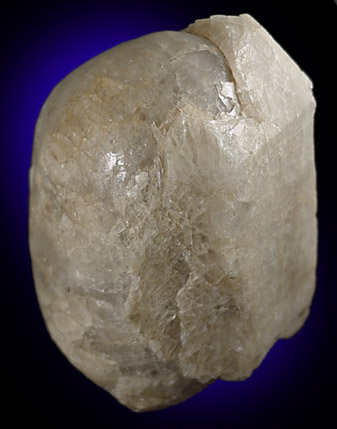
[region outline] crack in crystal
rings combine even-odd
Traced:
[[[246,379],[263,358],[276,339],[283,335],[290,336],[304,323],[314,288],[315,238],[315,179],[311,130],[314,105],[309,81],[276,43],[250,16],[216,17],[196,22],[183,33],[167,32],[154,33],[109,50],[74,72],[54,90],[41,111],[34,138],[33,166],[30,171],[30,245],[36,289],[48,328],[62,351],[77,368],[131,409],[139,411],[162,408],[184,400],[218,377],[231,380]]]

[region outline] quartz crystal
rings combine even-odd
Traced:
[[[197,21],[182,32],[158,32],[119,45],[92,59],[74,71],[56,86],[45,103],[37,122],[30,178],[30,203],[29,236],[34,278],[40,307],[51,337],[73,365],[129,408],[136,411],[154,410],[178,403],[193,395],[215,380],[244,380],[258,366],[277,339],[292,336],[303,324],[308,315],[315,284],[316,248],[316,201],[313,141],[313,118],[315,107],[310,80],[262,27],[249,15],[217,16]]]

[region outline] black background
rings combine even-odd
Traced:
[[[149,427],[158,429],[171,427],[250,428],[293,428],[313,424],[318,427],[332,427],[336,420],[334,409],[336,402],[336,284],[334,266],[336,255],[336,217],[334,201],[336,197],[336,70],[333,58],[336,53],[337,6],[333,0],[309,1],[252,1],[156,2],[119,2],[98,0],[91,2],[49,2],[44,4],[12,2],[7,11],[2,11],[1,91],[2,95],[1,188],[2,268],[1,321],[2,371],[1,384],[4,397],[0,423],[8,416],[10,423],[2,427],[13,427],[32,424],[36,427],[117,428]],[[319,256],[317,289],[310,316],[302,330],[292,339],[279,341],[253,376],[243,383],[219,383],[182,404],[162,411],[139,414],[129,411],[101,389],[89,381],[69,364],[50,339],[43,322],[36,300],[32,278],[27,240],[28,188],[27,184],[34,125],[43,102],[55,84],[80,63],[122,41],[154,31],[183,29],[194,20],[216,14],[235,15],[248,12],[262,24],[310,77],[313,81],[317,107],[315,135],[319,201]],[[99,29],[101,37],[95,36]]]

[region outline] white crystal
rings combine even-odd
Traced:
[[[186,399],[216,379],[237,380],[249,377],[277,339],[291,336],[302,326],[308,314],[315,283],[316,249],[316,203],[313,146],[313,116],[315,105],[309,79],[258,23],[247,14],[236,17],[216,16],[195,22],[183,32],[159,32],[119,45],[86,63],[65,78],[53,91],[43,107],[36,128],[32,165],[30,172],[30,245],[37,296],[50,334],[62,351],[77,368],[131,409],[141,411],[165,407]]]

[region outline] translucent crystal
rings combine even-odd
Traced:
[[[94,58],[67,76],[52,92],[42,109],[36,128],[32,165],[30,172],[30,245],[35,283],[41,310],[52,338],[73,365],[131,409],[141,411],[165,407],[186,399],[216,379],[239,380],[249,377],[277,339],[291,336],[302,326],[308,314],[315,283],[316,249],[316,199],[313,148],[313,117],[315,106],[309,79],[258,23],[247,14],[237,17],[215,16],[192,24],[183,32],[159,32],[124,43]]]

